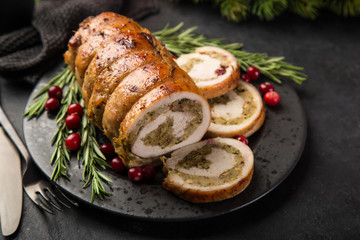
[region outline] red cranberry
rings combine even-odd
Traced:
[[[259,91],[263,94],[268,93],[266,92],[274,91],[274,89],[273,85],[268,82],[263,82],[265,83],[261,83],[259,86]]]
[[[143,177],[143,173],[141,168],[139,167],[133,167],[128,170],[128,178],[133,182],[137,182],[141,181]]]
[[[76,114],[80,116],[81,117],[83,113],[83,108],[80,104],[76,103],[72,104],[68,107],[67,113],[70,115],[71,114]]]
[[[250,75],[244,74],[242,74],[241,77],[242,80],[249,83],[251,80],[249,76]]]
[[[55,98],[59,100],[62,98],[62,88],[61,88],[58,86],[51,86],[48,90],[48,94],[49,98]]]
[[[69,149],[74,151],[79,149],[80,148],[81,140],[81,136],[77,133],[73,133],[69,135],[68,135],[65,141],[65,144],[68,149],[69,147]]]
[[[112,167],[114,171],[119,172],[123,172],[126,168],[123,162],[119,157],[116,157],[112,159],[111,162],[111,167]]]
[[[70,115],[66,117],[65,122],[66,125],[68,129],[75,131],[77,131],[81,125],[81,118],[76,114],[70,114]]]
[[[175,56],[171,56],[172,59],[176,60],[177,58]]]
[[[257,80],[259,78],[260,74],[260,72],[256,67],[252,66],[247,69],[247,73],[246,73],[250,78],[252,80]]]
[[[271,106],[275,106],[279,104],[280,100],[280,96],[277,92],[273,91],[269,91],[271,92],[267,92],[264,96],[264,101],[265,101],[267,105]]]
[[[220,64],[220,68],[216,70],[215,69],[215,73],[219,76],[224,75],[226,72],[226,68],[229,66],[221,65]]]
[[[107,159],[111,159],[116,156],[114,147],[113,146],[111,143],[105,143],[100,146],[100,150],[104,155]]]
[[[235,139],[242,142],[247,145],[248,145],[248,139],[246,137],[242,136],[236,136]]]
[[[222,68],[218,69],[216,69],[215,72],[217,75],[218,76],[224,75],[226,72],[226,70]]]
[[[143,166],[142,169],[143,179],[146,180],[152,180],[154,178],[156,171],[154,167],[149,165],[145,165],[147,166]]]
[[[49,112],[55,112],[58,108],[60,104],[59,105],[59,100],[56,98],[50,98],[46,101],[45,106],[45,110]]]

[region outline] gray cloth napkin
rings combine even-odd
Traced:
[[[35,7],[31,26],[25,27],[1,36],[0,37],[0,73],[7,79],[24,79],[29,82],[33,83],[53,64],[60,60],[66,48],[69,39],[78,27],[78,24],[88,16],[93,16],[105,11],[111,11],[119,13],[135,19],[140,19],[158,10],[156,0],[60,0],[41,0]]]

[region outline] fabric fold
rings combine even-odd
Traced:
[[[77,29],[80,22],[89,16],[93,16],[105,11],[111,11],[120,13],[132,18],[139,19],[157,11],[157,4],[156,0],[139,0],[135,1],[117,0],[104,0],[100,1],[96,0],[43,0],[36,4],[33,16],[32,26],[25,27],[6,34],[0,37],[0,74],[6,76],[18,76],[27,81],[34,83],[42,73],[46,71],[51,64],[59,61],[66,49],[67,43],[73,32]],[[11,77],[7,79],[20,79]]]

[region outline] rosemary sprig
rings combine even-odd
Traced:
[[[65,120],[67,112],[68,107],[73,103],[77,103],[81,98],[81,94],[78,86],[76,82],[75,77],[71,74],[67,74],[68,78],[64,81],[68,83],[68,88],[67,88],[61,101],[61,107],[56,117],[56,122],[58,126],[58,130],[53,136],[51,141],[54,146],[55,144],[55,149],[51,157],[50,162],[55,165],[52,173],[51,180],[56,181],[60,177],[66,177],[69,181],[68,172],[68,163],[70,160],[69,150],[66,148],[65,143],[66,137],[72,132],[66,128]]]
[[[38,100],[32,103],[29,107],[24,114],[24,117],[26,117],[29,119],[34,117],[38,118],[43,112],[45,108],[45,104],[48,98],[47,94],[46,94],[48,90],[51,86],[56,85],[62,88],[69,83],[70,80],[72,76],[72,72],[70,71],[68,67],[67,67],[60,73],[49,81],[46,86],[41,89],[35,96],[33,100],[39,99]]]
[[[184,24],[183,22],[172,28],[170,28],[168,24],[161,30],[153,33],[157,38],[165,44],[167,49],[172,53],[177,56],[184,54],[193,52],[195,48],[205,46],[214,46],[226,49],[231,49],[233,50],[242,48],[244,44],[240,43],[222,44],[222,39],[208,39],[202,35],[197,35],[193,33],[197,28],[196,26],[180,31]]]
[[[251,53],[240,50],[243,45],[239,43],[223,44],[221,39],[208,39],[202,35],[195,34],[194,32],[198,27],[193,27],[183,30],[181,30],[183,23],[181,23],[172,28],[167,25],[161,30],[154,33],[155,36],[166,45],[167,49],[176,56],[192,52],[198,47],[205,46],[215,46],[229,50],[237,59],[240,67],[244,72],[250,66],[256,66],[260,71],[264,75],[276,82],[281,83],[280,77],[286,77],[294,81],[299,84],[306,80],[307,76],[302,72],[303,68],[292,65],[284,61],[284,57],[271,57],[264,53]]]
[[[51,180],[55,181],[62,177],[70,180],[68,173],[68,164],[71,158],[70,155],[70,151],[66,148],[65,143],[66,138],[72,131],[67,129],[65,122],[69,105],[73,103],[79,103],[83,106],[83,102],[80,89],[71,71],[66,67],[62,72],[49,81],[47,85],[39,91],[39,93],[32,99],[37,100],[30,105],[24,115],[29,119],[33,117],[39,117],[43,112],[45,108],[45,103],[48,98],[47,93],[48,90],[51,86],[56,85],[63,88],[67,86],[61,102],[61,107],[55,119],[58,126],[56,133],[52,137],[51,141],[55,148],[50,159],[51,164],[55,166],[52,173]],[[96,139],[96,133],[94,125],[89,120],[85,112],[82,118],[82,126],[80,130],[80,134],[82,138],[81,148],[77,151],[77,158],[79,162],[82,157],[82,163],[84,166],[82,177],[85,183],[83,187],[87,187],[91,185],[92,189],[91,201],[92,203],[97,195],[102,200],[104,195],[111,195],[106,190],[104,186],[104,182],[111,182],[113,181],[100,171],[98,167],[104,170],[109,166],[106,161],[106,159],[99,149],[98,143]]]
[[[108,182],[112,182],[112,180],[102,173],[99,170],[96,166],[99,166],[103,171],[109,166],[105,157],[100,150],[98,143],[96,139],[96,132],[95,127],[90,121],[85,112],[83,115],[82,122],[81,134],[82,138],[81,147],[77,155],[78,161],[82,156],[82,163],[84,166],[82,177],[85,182],[84,187],[88,187],[91,183],[92,189],[91,202],[95,201],[94,200],[95,196],[98,196],[102,201],[104,195],[107,196],[112,195],[104,189],[103,181]],[[83,102],[80,103],[83,105]]]

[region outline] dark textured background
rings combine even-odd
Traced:
[[[303,155],[297,167],[281,185],[267,196],[240,211],[212,219],[185,223],[159,223],[143,222],[117,216],[85,206],[69,209],[55,215],[43,214],[28,198],[24,197],[23,215],[18,232],[13,236],[18,239],[179,239],[187,238],[200,239],[360,239],[360,96],[360,45],[360,19],[344,19],[331,15],[323,15],[315,21],[306,20],[290,15],[283,16],[272,22],[261,22],[255,19],[239,24],[231,23],[219,17],[218,11],[204,5],[196,6],[189,4],[182,5],[159,0],[160,12],[139,22],[152,31],[159,30],[168,22],[174,25],[183,21],[187,27],[199,25],[198,32],[210,37],[223,37],[229,42],[244,42],[246,51],[257,52],[266,52],[272,55],[285,56],[288,62],[304,67],[310,79],[301,86],[293,85],[303,103],[308,118],[308,137]],[[22,114],[32,86],[7,82],[0,78],[2,104],[6,112],[18,131],[22,136]]]

